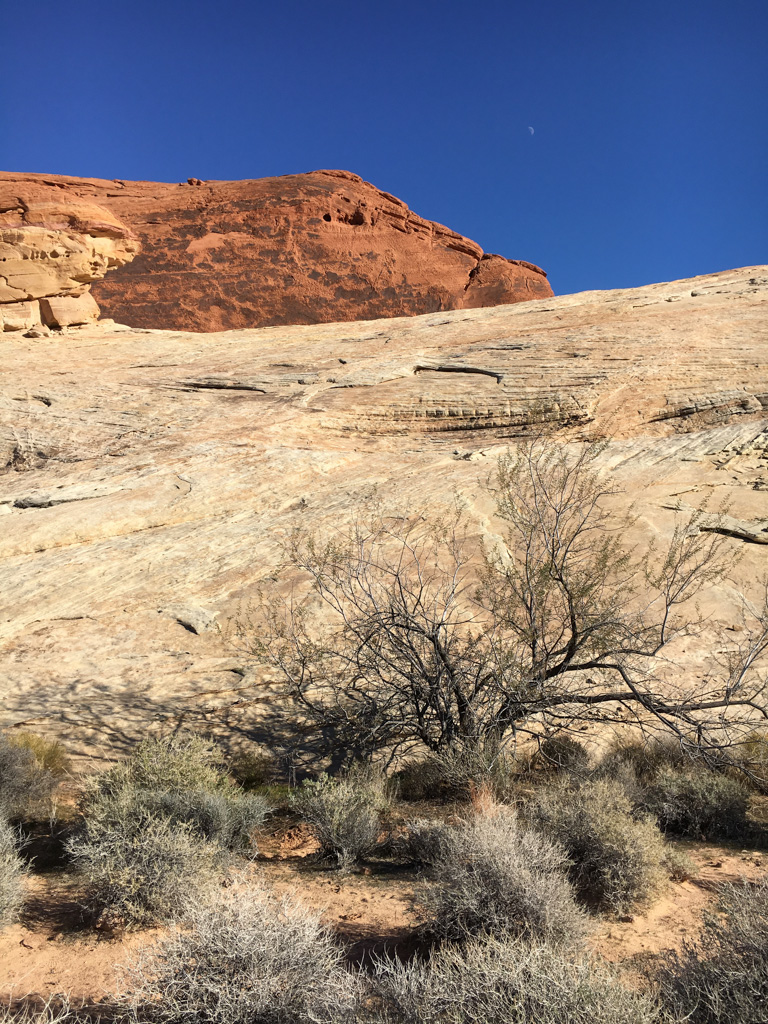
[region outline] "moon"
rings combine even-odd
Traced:
[[[530,126],[528,126],[528,129],[531,135],[534,135],[534,128]]]

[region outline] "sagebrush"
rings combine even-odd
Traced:
[[[484,937],[471,940],[462,947],[443,946],[427,960],[415,959],[407,963],[392,959],[380,960],[374,978],[376,1001],[372,1020],[400,1024],[576,1024],[653,1024],[660,1018],[652,999],[623,986],[607,966],[584,958],[573,958],[550,944],[508,938],[501,940]]]
[[[68,841],[67,847],[75,869],[80,872],[86,893],[83,906],[94,916],[111,925],[140,926],[180,919],[219,884],[222,852],[218,844],[203,842],[190,824],[170,822],[167,818],[135,809],[131,817],[91,818],[79,834]]]
[[[665,844],[654,821],[646,816],[638,816],[620,784],[603,780],[583,783],[579,786],[567,785],[551,786],[538,790],[526,809],[526,815],[531,824],[562,844],[570,860],[569,874],[579,896],[584,902],[622,913],[649,902],[661,889],[665,876]]]
[[[0,817],[0,928],[12,922],[17,918],[24,900],[24,881],[26,870],[17,852],[18,837],[14,828]]]
[[[479,815],[448,831],[441,839],[441,845],[432,862],[430,875],[433,881],[423,885],[418,895],[427,931],[439,938],[460,942],[475,934],[486,933],[498,936],[517,935],[554,942],[579,942],[586,928],[586,918],[575,902],[573,892],[565,874],[567,859],[564,850],[554,841],[522,826],[512,809],[500,807],[492,814]]]
[[[344,968],[344,953],[334,942],[318,916],[288,897],[279,898],[262,889],[238,887],[222,892],[216,901],[196,906],[183,930],[175,930],[152,946],[140,950],[128,967],[127,981],[134,1018],[165,1024],[296,1024],[343,1022],[355,1009],[357,988],[354,976]]]
[[[381,830],[381,815],[390,802],[386,780],[377,770],[362,767],[334,778],[325,774],[315,781],[306,781],[294,796],[294,808],[311,829],[320,846],[322,855],[334,858],[340,867],[347,867],[370,853],[377,844]]]
[[[768,881],[764,879],[758,884],[743,883],[725,886],[720,893],[719,912],[706,915],[704,929],[697,943],[686,943],[680,953],[669,955],[658,980],[666,1003],[674,1019],[697,1024],[765,1024],[768,1013]]]

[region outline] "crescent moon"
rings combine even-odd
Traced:
[[[535,134],[534,133],[534,128],[530,126],[528,126],[528,129],[531,135]]]

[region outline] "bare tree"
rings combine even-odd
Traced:
[[[473,538],[466,515],[459,507],[435,523],[422,516],[391,519],[376,513],[328,541],[296,533],[287,548],[287,568],[308,584],[285,604],[267,595],[259,621],[239,628],[251,654],[273,666],[308,727],[323,730],[339,751],[359,758],[385,749],[392,757],[418,744],[434,751],[496,749],[515,734],[574,728],[587,721],[628,718],[675,733],[682,742],[706,750],[727,746],[739,738],[738,726],[767,717],[760,663],[768,651],[768,608],[754,608],[739,645],[731,644],[721,665],[701,683],[683,685],[667,656],[674,641],[702,630],[706,624],[690,603],[702,589],[723,578],[722,538],[697,529],[697,514],[675,530],[668,549],[635,556],[623,546],[630,518],[610,512],[610,500],[617,490],[597,470],[600,445],[584,445],[580,452],[539,438],[502,457],[491,486],[505,530],[503,542],[489,548]]]

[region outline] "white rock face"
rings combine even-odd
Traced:
[[[637,522],[626,543],[640,547],[667,539],[682,516],[676,506],[727,505],[733,533],[725,542],[735,558],[732,577],[703,599],[703,608],[721,622],[737,624],[737,593],[751,594],[768,565],[768,268],[757,267],[639,289],[587,293],[526,303],[401,319],[203,334],[135,330],[102,323],[36,340],[7,332],[0,341],[0,562],[4,609],[0,619],[0,723],[57,732],[83,751],[119,747],[158,723],[227,728],[246,724],[268,708],[269,692],[250,689],[252,666],[221,634],[279,561],[282,541],[297,525],[330,533],[351,520],[374,487],[386,504],[403,511],[439,512],[456,494],[465,502],[478,532],[491,538],[501,530],[485,485],[499,455],[538,421],[575,445],[594,435],[612,438],[603,456],[604,471],[623,489],[618,505],[634,502]],[[685,649],[686,672],[697,674],[706,653],[704,639]]]

